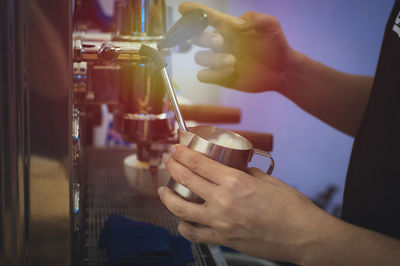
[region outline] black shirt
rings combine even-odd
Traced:
[[[355,140],[348,171],[344,195],[342,218],[350,223],[377,231],[400,239],[400,13],[400,1],[396,0],[389,20],[387,24],[376,74],[368,105]]]

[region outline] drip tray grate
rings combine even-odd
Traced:
[[[108,265],[106,251],[98,247],[97,243],[99,235],[104,223],[110,214],[116,214],[124,216],[134,220],[141,221],[164,227],[169,230],[171,234],[178,235],[177,228],[178,221],[162,204],[158,198],[151,198],[138,195],[130,186],[124,174],[123,161],[124,158],[134,153],[133,149],[113,148],[102,149],[98,148],[86,148],[83,152],[84,166],[80,175],[81,183],[81,237],[82,241],[81,246],[81,266],[98,265]],[[192,243],[192,250],[195,258],[194,262],[188,263],[188,266],[216,265],[207,245]]]

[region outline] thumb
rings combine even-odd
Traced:
[[[260,169],[253,167],[251,167],[247,169],[247,173],[255,177],[259,178],[263,178],[266,174],[262,171]]]

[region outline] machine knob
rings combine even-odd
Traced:
[[[113,61],[117,59],[118,55],[118,54],[112,44],[108,43],[103,43],[103,44],[98,51],[97,56],[107,61]]]

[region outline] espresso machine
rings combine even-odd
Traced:
[[[98,247],[97,242],[100,231],[109,214],[117,214],[136,220],[154,224],[167,228],[171,234],[178,234],[176,227],[178,220],[170,214],[157,198],[141,193],[127,179],[123,161],[133,154],[140,169],[134,172],[152,180],[151,185],[158,185],[160,175],[165,174],[161,161],[171,144],[178,143],[174,115],[169,106],[161,73],[149,57],[139,55],[140,47],[144,45],[157,49],[168,63],[172,52],[170,47],[175,46],[174,51],[188,49],[187,38],[172,38],[175,42],[171,44],[166,42],[172,20],[169,15],[171,10],[163,0],[113,0],[114,10],[112,17],[105,17],[96,0],[55,1],[49,0],[11,0],[0,2],[0,63],[1,83],[0,106],[0,174],[0,265],[108,265],[106,251]],[[235,123],[240,121],[240,110],[213,106],[180,106],[185,119],[208,123]],[[131,145],[127,147],[94,147],[92,139],[94,126],[101,121],[100,106],[105,106],[113,118],[113,130]],[[218,248],[203,244],[191,243],[195,260],[187,265],[227,265]],[[266,150],[272,150],[272,135],[240,132],[251,141],[263,140],[256,147]]]

